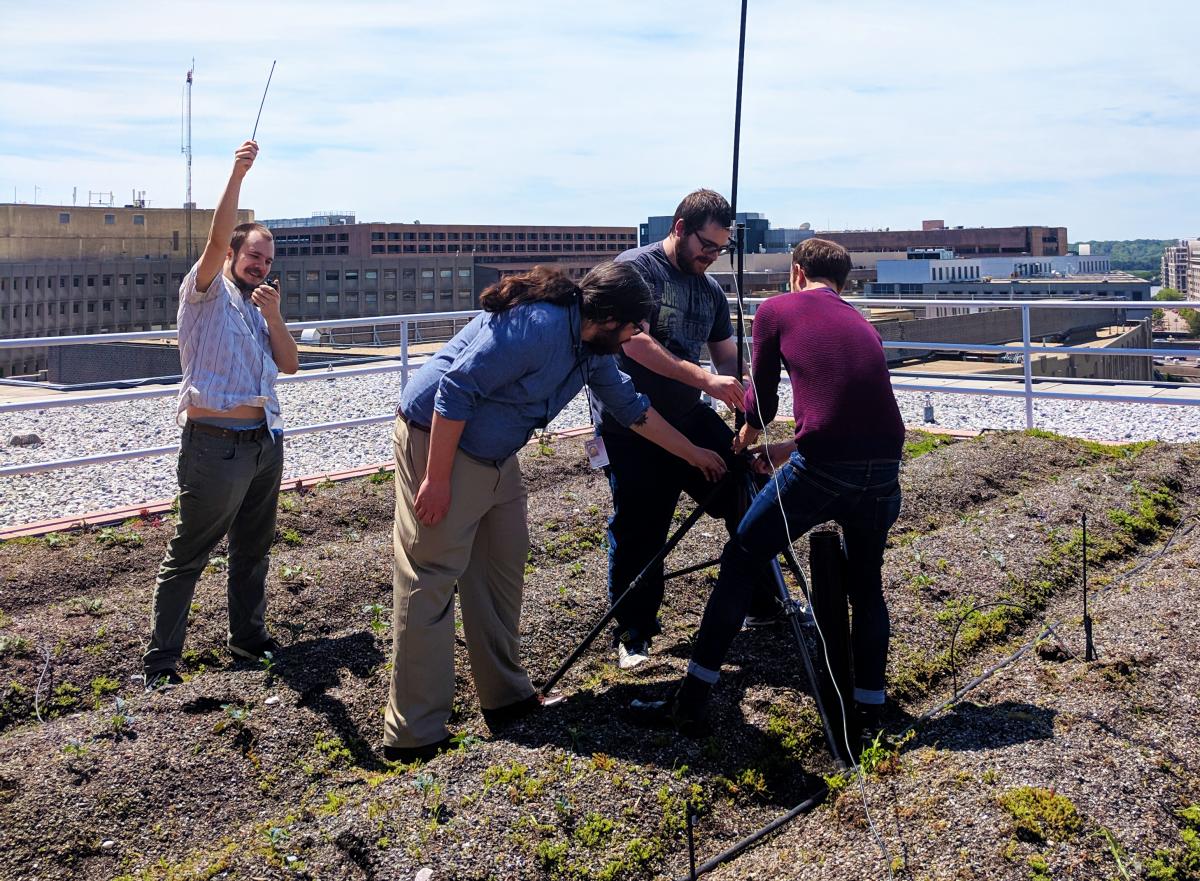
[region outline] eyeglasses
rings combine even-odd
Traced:
[[[735,239],[731,237],[725,245],[720,245],[706,238],[697,231],[693,233],[700,242],[702,252],[718,256],[729,254],[736,248],[736,243]]]

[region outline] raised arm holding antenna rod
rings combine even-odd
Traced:
[[[215,544],[229,534],[229,627],[226,643],[234,655],[251,661],[274,656],[281,648],[265,628],[266,584],[283,460],[282,422],[275,384],[278,373],[298,370],[296,347],[281,317],[279,290],[266,281],[275,255],[271,231],[258,223],[236,223],[242,181],[257,159],[258,144],[248,140],[236,150],[231,174],[216,208],[205,251],[180,286],[178,328],[182,377],[176,421],[183,428],[179,457],[179,522],[156,579],[150,640],[143,662],[147,691],[182,682],[178,670],[194,588]]]

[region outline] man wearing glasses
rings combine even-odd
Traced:
[[[731,466],[733,431],[712,408],[701,401],[702,391],[731,409],[743,409],[744,386],[737,374],[737,350],[725,292],[705,271],[720,255],[729,253],[734,213],[724,196],[704,188],[687,195],[675,210],[671,232],[663,241],[624,252],[615,260],[633,263],[654,294],[647,331],[625,342],[618,360],[621,368],[664,418],[694,444],[719,452]],[[598,405],[599,432],[605,447],[614,512],[609,521],[609,604],[620,596],[666,542],[681,492],[686,492],[699,502],[711,494],[715,486],[624,427]],[[630,670],[648,661],[650,640],[661,631],[657,616],[664,594],[663,567],[660,562],[622,603],[616,614],[618,666]],[[738,526],[737,493],[731,482],[707,508],[709,515],[724,517],[732,535]],[[777,608],[772,594],[763,593],[752,605],[750,617],[772,616]],[[705,344],[717,373],[699,366]]]

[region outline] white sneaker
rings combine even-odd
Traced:
[[[618,668],[622,670],[632,670],[649,661],[649,643],[645,640],[635,640],[628,643],[622,641],[618,643]]]

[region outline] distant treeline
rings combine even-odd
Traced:
[[[1176,244],[1178,240],[1135,239],[1137,240],[1097,241],[1069,244],[1069,250],[1077,253],[1080,244],[1090,244],[1093,255],[1110,257],[1112,268],[1127,271],[1142,271],[1151,272],[1157,275],[1161,267],[1161,257],[1166,246]]]

